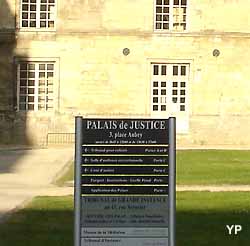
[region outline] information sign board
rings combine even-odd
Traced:
[[[85,119],[76,116],[76,140],[75,163],[75,246],[108,246],[112,245],[121,246],[156,246],[175,246],[175,118],[163,119]]]

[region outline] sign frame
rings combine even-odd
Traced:
[[[172,117],[163,120],[168,120],[168,135],[168,173],[169,177],[168,184],[169,188],[168,193],[168,216],[169,220],[168,233],[168,246],[175,246],[176,236],[176,173],[176,117]],[[75,116],[75,161],[74,184],[74,246],[82,246],[81,243],[81,189],[82,183],[81,173],[82,157],[82,148],[84,136],[83,135],[83,116]],[[122,120],[123,119],[118,118],[116,119],[110,118],[106,120]],[[145,120],[160,120],[158,119],[153,119],[149,118]],[[101,118],[99,120],[104,120],[106,119]],[[88,120],[88,118],[84,118],[84,120]],[[130,118],[125,120],[131,120]],[[141,120],[139,119],[133,119],[136,120]],[[92,118],[89,120],[94,120]]]

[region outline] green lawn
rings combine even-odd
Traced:
[[[236,150],[185,150],[177,152],[177,184],[187,184],[185,185],[196,184],[204,185],[209,184],[215,185],[228,184],[250,184],[250,151]]]
[[[234,246],[238,245],[243,246],[248,246],[250,241],[250,198],[249,193],[240,192],[236,193],[183,192],[182,192],[177,194],[177,246]],[[13,214],[6,223],[0,225],[0,245],[7,246],[73,246],[73,199],[70,195],[69,197],[40,197],[35,199],[28,207]],[[229,236],[225,227],[228,224],[239,224],[243,226],[243,231],[238,235]]]
[[[184,150],[177,152],[177,184],[187,185],[194,184],[203,185],[210,184],[214,185],[229,184],[250,184],[250,151],[236,150]],[[73,164],[73,160],[72,163],[65,175],[58,180],[56,184],[62,185],[68,181],[73,180],[74,175]]]
[[[73,246],[73,199],[71,195],[67,197],[39,197],[34,199],[32,203],[25,208],[17,212],[10,217],[6,223],[0,225],[0,245],[3,246]]]

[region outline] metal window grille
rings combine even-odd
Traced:
[[[53,29],[55,26],[56,4],[56,0],[21,0],[21,27],[24,28],[34,28]]]
[[[187,26],[187,8],[188,0],[155,0],[155,17],[154,26],[155,30],[162,31],[170,30],[171,31],[182,31],[186,30]]]
[[[151,88],[152,106],[151,110],[153,113],[166,112],[171,113],[186,112],[188,104],[187,103],[188,86],[189,72],[189,64],[178,64],[156,63],[152,63]]]
[[[18,64],[18,80],[17,95],[18,103],[17,101],[18,110],[27,111],[31,110],[32,111],[42,110],[45,111],[50,110],[54,108],[54,99],[53,101],[54,95],[54,89],[55,65],[53,62],[22,62]]]

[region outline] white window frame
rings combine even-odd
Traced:
[[[191,0],[187,0],[186,11],[186,19],[185,23],[186,25],[186,29],[182,30],[174,30],[173,26],[174,22],[173,18],[174,0],[169,0],[169,29],[157,29],[156,26],[156,14],[157,16],[156,10],[157,4],[157,0],[153,0],[154,2],[153,6],[154,4],[153,22],[153,29],[155,33],[184,33],[188,31],[189,27],[189,14],[190,4]]]
[[[36,27],[23,27],[22,24],[23,19],[22,16],[23,12],[22,8],[23,0],[20,0],[19,3],[19,19],[19,28],[23,31],[43,31],[48,32],[52,31],[52,32],[56,30],[57,16],[57,0],[55,0],[54,20],[54,27],[40,27],[40,15],[41,11],[40,8],[41,0],[35,0],[37,1],[36,4],[37,7],[36,12]],[[45,20],[47,21],[48,19],[46,18]],[[30,2],[27,3],[30,4]],[[30,14],[30,12],[27,13]],[[47,15],[47,12],[46,13]]]
[[[48,114],[53,113],[59,110],[59,58],[15,58],[15,64],[17,69],[16,72],[17,76],[15,77],[17,78],[16,89],[17,94],[16,95],[16,100],[17,104],[16,105],[16,109],[18,112],[22,112],[29,113],[36,112]],[[39,110],[38,107],[38,78],[39,70],[35,70],[35,93],[34,110],[20,110],[20,64],[22,63],[37,63],[35,64],[44,63],[53,63],[54,65],[53,89],[53,108],[49,110]]]
[[[156,118],[177,117],[177,133],[185,134],[188,133],[189,129],[190,101],[190,92],[192,76],[191,72],[191,68],[193,65],[193,60],[175,60],[149,59],[150,73],[150,99],[149,110],[151,117]],[[179,66],[183,65],[187,66],[186,72],[186,76],[185,99],[185,111],[180,111],[180,103],[173,103],[172,100],[174,96],[172,94],[173,86],[173,82],[180,76],[174,76],[171,74],[168,75],[170,69],[170,73],[174,65],[178,65]],[[153,104],[154,106],[153,99],[154,95],[153,94],[153,89],[154,89],[153,85],[154,79],[158,76],[159,82],[166,81],[166,91],[167,89],[166,96],[167,100],[166,107],[166,111],[153,111]],[[167,74],[165,77],[161,75],[157,76],[154,77],[153,72],[153,64],[168,65],[167,70]],[[178,95],[179,95],[180,91],[179,83],[178,84]],[[177,82],[183,82],[179,79],[178,78]],[[181,96],[178,96],[178,100],[179,102]]]

